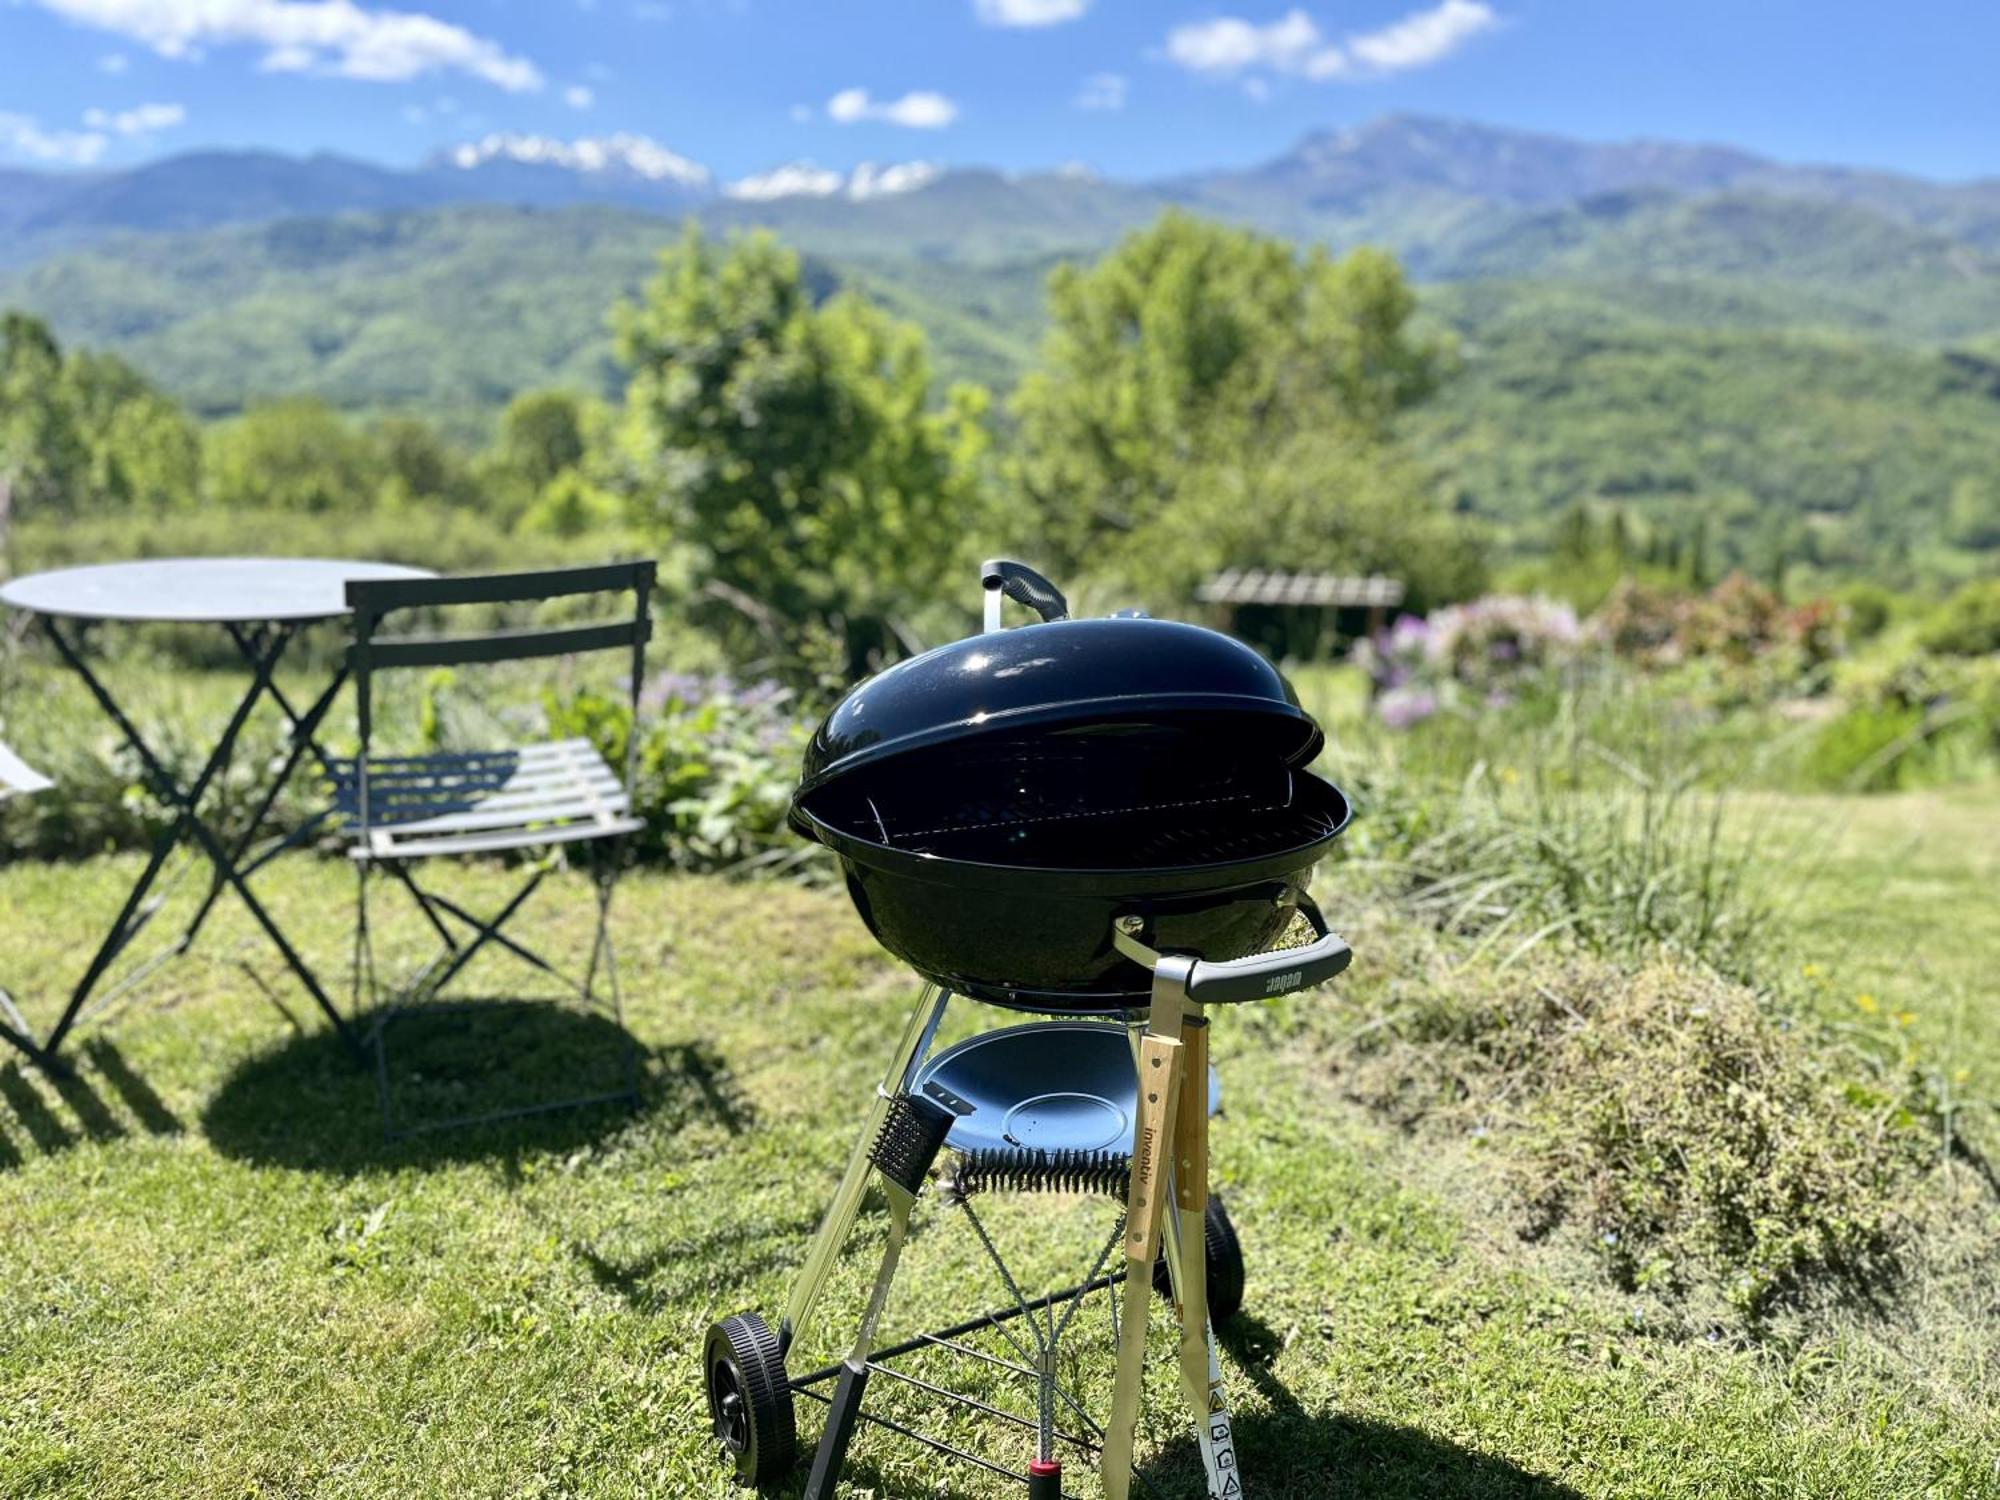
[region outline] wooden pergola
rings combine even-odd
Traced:
[[[1226,611],[1233,633],[1263,638],[1261,642],[1287,656],[1308,657],[1320,655],[1332,638],[1376,633],[1385,625],[1388,612],[1403,603],[1407,592],[1403,581],[1383,575],[1352,575],[1255,569],[1228,569],[1211,576],[1196,589],[1198,600]],[[1358,628],[1339,631],[1341,610],[1359,613]]]

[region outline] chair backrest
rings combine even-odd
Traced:
[[[17,794],[30,794],[50,789],[54,783],[31,768],[17,756],[4,744],[0,744],[0,803]]]
[[[354,626],[348,657],[357,693],[357,723],[365,763],[372,738],[372,677],[377,672],[391,669],[497,663],[623,649],[631,652],[631,705],[636,725],[646,646],[651,634],[650,599],[657,565],[650,560],[496,575],[349,581],[345,591]],[[585,624],[553,624],[470,633],[384,635],[384,619],[400,611],[476,605],[532,604],[581,595],[632,593],[631,612]]]

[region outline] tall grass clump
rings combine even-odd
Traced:
[[[1349,851],[1353,863],[1377,875],[1394,902],[1442,930],[1472,939],[1475,954],[1509,963],[1559,938],[1599,955],[1637,962],[1666,952],[1734,977],[1749,978],[1774,916],[1770,903],[1751,877],[1752,852],[1744,839],[1730,835],[1728,798],[1704,786],[1695,769],[1642,760],[1596,741],[1567,714],[1531,737],[1506,764],[1479,758],[1459,769],[1410,767],[1391,738],[1377,739],[1339,775],[1361,813]]]

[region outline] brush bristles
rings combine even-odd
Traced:
[[[1127,1197],[1130,1175],[1130,1156],[1118,1150],[1049,1150],[1010,1148],[958,1153],[940,1180],[940,1193],[946,1202],[958,1205],[975,1194],[993,1192],[1094,1194],[1120,1199]]]
[[[928,1098],[904,1094],[893,1099],[871,1152],[871,1158],[883,1175],[913,1195],[917,1194],[942,1148],[956,1116]]]

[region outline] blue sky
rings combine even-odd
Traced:
[[[333,151],[402,164],[495,130],[567,139],[627,132],[649,137],[729,178],[805,157],[831,167],[915,158],[1026,169],[1082,161],[1114,176],[1140,177],[1274,156],[1306,132],[1406,109],[1611,140],[1639,135],[1736,143],[1784,158],[1882,165],[1945,178],[2000,174],[2000,4],[1978,0],[1376,0],[869,0],[0,0],[0,165],[111,165],[211,144]]]

